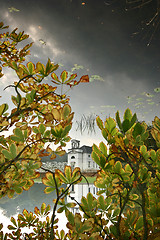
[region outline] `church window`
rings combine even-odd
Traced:
[[[75,167],[75,162],[71,162],[71,167],[75,168],[73,167]]]
[[[92,167],[90,166],[91,164],[90,163],[92,162],[88,161],[88,168]]]
[[[71,159],[75,159],[75,156],[71,156]]]
[[[74,185],[71,186],[71,191],[74,192]]]

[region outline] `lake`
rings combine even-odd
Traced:
[[[20,195],[16,195],[11,199],[10,199],[6,196],[0,200],[0,222],[3,223],[5,233],[10,231],[7,229],[7,225],[10,224],[10,217],[13,216],[15,217],[25,209],[27,209],[30,213],[30,211],[34,211],[34,207],[36,206],[40,209],[42,202],[46,203],[46,205],[50,204],[52,209],[54,204],[52,200],[57,197],[56,196],[55,192],[54,192],[50,194],[45,194],[44,192],[45,186],[41,183],[36,183],[27,191],[22,191],[24,192]],[[71,197],[75,197],[75,198],[79,203],[80,201],[82,196],[86,196],[88,192],[91,192],[96,198],[96,194],[98,190],[94,185],[93,183],[89,184],[89,185],[85,183],[80,183],[71,187]],[[60,223],[59,229],[66,229],[66,223],[67,221],[64,213],[57,215],[60,220],[61,225]],[[72,211],[73,213],[78,212],[78,208],[75,207]],[[72,201],[71,199],[67,197],[68,202]]]

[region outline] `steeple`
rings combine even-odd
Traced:
[[[72,149],[76,149],[80,147],[80,141],[75,139],[72,139],[71,141],[71,145]]]

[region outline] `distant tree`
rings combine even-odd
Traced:
[[[159,30],[160,18],[160,0],[125,0],[126,2],[126,9],[127,11],[132,10],[141,10],[141,15],[142,13],[143,18],[140,23],[141,24],[141,28],[139,29],[143,30],[144,34],[148,39],[148,46],[150,45],[153,39],[156,35],[157,31]],[[136,35],[138,32],[137,30],[137,32]]]

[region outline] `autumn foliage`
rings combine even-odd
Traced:
[[[48,170],[41,181],[46,187],[44,191],[47,195],[56,191],[56,197],[53,201],[53,207],[43,203],[40,209],[35,206],[34,212],[28,212],[25,208],[18,218],[11,217],[11,223],[8,227],[10,233],[3,233],[3,224],[0,224],[0,236],[2,240],[15,239],[46,239],[77,240],[81,239],[88,240],[114,239],[121,240],[129,239],[134,240],[158,240],[160,236],[160,141],[160,121],[159,117],[154,117],[151,133],[156,142],[158,150],[149,148],[146,144],[149,134],[146,123],[137,121],[137,116],[127,109],[122,121],[118,111],[115,118],[108,117],[104,122],[97,116],[97,124],[105,140],[109,145],[109,152],[106,144],[102,141],[98,146],[94,144],[92,148],[92,158],[100,167],[95,184],[99,191],[96,199],[90,192],[86,197],[82,196],[81,203],[72,198],[71,202],[66,203],[66,198],[70,193],[71,186],[80,182],[84,176],[79,168],[72,169],[67,165],[63,172],[58,169],[54,172]],[[30,62],[24,64],[25,58],[29,53],[30,43],[18,51],[18,43],[28,38],[24,32],[16,33],[16,29],[10,33],[5,31],[6,27],[0,22],[0,27],[3,32],[0,36],[0,58],[1,64],[0,68],[1,78],[3,74],[3,67],[10,67],[17,75],[17,81],[8,86],[16,92],[11,98],[15,107],[9,111],[7,103],[3,103],[0,108],[0,197],[7,195],[11,198],[16,194],[21,194],[23,190],[28,190],[34,183],[34,179],[38,177],[37,169],[42,167],[41,157],[47,154],[54,160],[56,154],[63,155],[65,152],[63,148],[70,139],[69,132],[72,126],[73,113],[69,104],[69,97],[64,93],[60,95],[56,93],[57,87],[65,85],[71,87],[83,82],[88,82],[88,76],[82,76],[80,80],[76,80],[77,74],[70,75],[64,70],[59,77],[53,72],[59,67],[48,59],[46,65],[39,62],[35,64]],[[56,211],[60,213],[64,211],[67,218],[67,224],[68,232],[58,231],[58,220],[56,216]],[[73,214],[71,210],[76,204],[79,208],[79,213]],[[51,77],[52,85],[45,82],[45,77]],[[50,146],[51,142],[57,146],[54,152]],[[21,234],[24,227],[31,231]],[[6,131],[10,134],[5,135]]]

